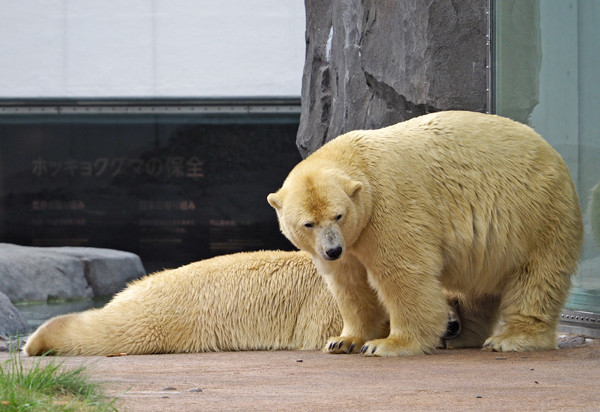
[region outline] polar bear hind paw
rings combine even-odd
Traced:
[[[549,334],[533,336],[526,334],[500,334],[489,338],[484,342],[483,349],[486,350],[500,352],[522,352],[557,349],[556,334]]]

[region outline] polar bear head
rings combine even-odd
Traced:
[[[364,183],[351,178],[341,170],[335,169],[306,168],[292,171],[279,191],[269,194],[267,198],[270,205],[276,210],[280,226],[282,232],[295,246],[327,261],[338,260],[358,238],[366,222],[364,202]]]

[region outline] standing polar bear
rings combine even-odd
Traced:
[[[276,209],[282,232],[299,248],[308,252],[334,295],[344,323],[341,335],[328,340],[324,350],[335,353],[350,353],[359,351],[368,356],[394,356],[432,352],[445,328],[448,305],[445,296],[452,295],[463,329],[457,337],[446,341],[446,347],[483,346],[496,351],[526,351],[556,348],[556,330],[559,313],[570,288],[570,276],[576,269],[583,234],[581,214],[576,192],[567,167],[558,153],[529,127],[502,117],[469,112],[451,111],[430,114],[378,130],[350,132],[331,141],[296,166],[278,191],[268,196],[268,202]],[[503,327],[493,331],[501,314]],[[382,326],[389,317],[389,336]]]

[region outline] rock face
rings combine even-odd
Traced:
[[[30,300],[43,301],[50,299],[89,298],[93,297],[92,289],[86,282],[84,274],[84,264],[80,259],[55,253],[50,253],[42,249],[5,245],[0,246],[0,291],[6,295],[13,302]]]
[[[29,328],[27,323],[19,311],[12,304],[10,300],[7,296],[0,292],[0,339],[5,339],[18,334],[23,336],[27,333]]]
[[[146,273],[143,265],[139,257],[132,253],[108,249],[88,248],[70,248],[50,248],[51,252],[78,259],[82,262],[85,279],[92,290],[94,297],[113,295],[125,287],[126,283],[142,276]]]
[[[297,142],[301,154],[305,157],[327,141],[349,130],[379,128],[433,111],[456,109],[479,111],[486,111],[486,35],[487,29],[486,0],[466,0],[458,2],[439,0],[424,2],[417,0],[388,1],[368,0],[352,0],[329,2],[305,0],[307,25],[306,34],[306,54],[302,90],[302,110]]]
[[[31,300],[44,301],[50,299],[69,299],[111,295],[122,289],[126,283],[145,274],[145,270],[138,256],[131,253],[105,249],[73,247],[40,248],[19,246],[8,244],[0,244],[0,292],[4,293],[13,302]]]
[[[125,287],[126,283],[145,275],[145,270],[139,257],[131,253],[107,249],[72,247],[57,247],[49,248],[27,247],[0,243],[0,338],[6,338],[18,334],[25,335],[29,328],[19,311],[13,306],[12,302],[32,300],[37,301],[45,301],[49,299],[70,299],[87,298],[112,295]]]

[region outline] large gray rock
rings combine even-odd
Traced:
[[[486,111],[486,41],[487,23],[486,14],[487,0],[467,0],[456,2],[441,0],[426,2],[419,0],[385,1],[371,0],[352,0],[328,2],[313,0],[305,0],[307,25],[306,32],[306,54],[302,90],[302,110],[297,142],[301,155],[306,156],[336,136],[349,130],[378,128],[433,111],[456,109],[479,111]]]
[[[29,332],[29,327],[26,321],[18,310],[14,306],[6,295],[0,292],[0,337],[5,339],[17,335],[25,336]]]
[[[43,301],[50,299],[89,298],[93,297],[93,293],[84,276],[84,264],[79,258],[49,252],[43,248],[22,247],[3,243],[0,247],[0,291],[7,295],[12,302],[32,300]]]
[[[70,247],[44,248],[18,246],[9,244],[0,244],[0,291],[7,295],[12,302],[34,300],[87,298],[110,295],[122,289],[127,282],[144,275],[145,271],[138,256],[130,253],[105,249]]]
[[[64,247],[62,248],[47,248],[50,252],[79,259],[83,264],[85,278],[87,282],[92,289],[94,296],[109,296],[114,294],[123,289],[127,282],[138,278],[146,274],[144,267],[139,257],[132,253],[108,249],[75,247]]]

